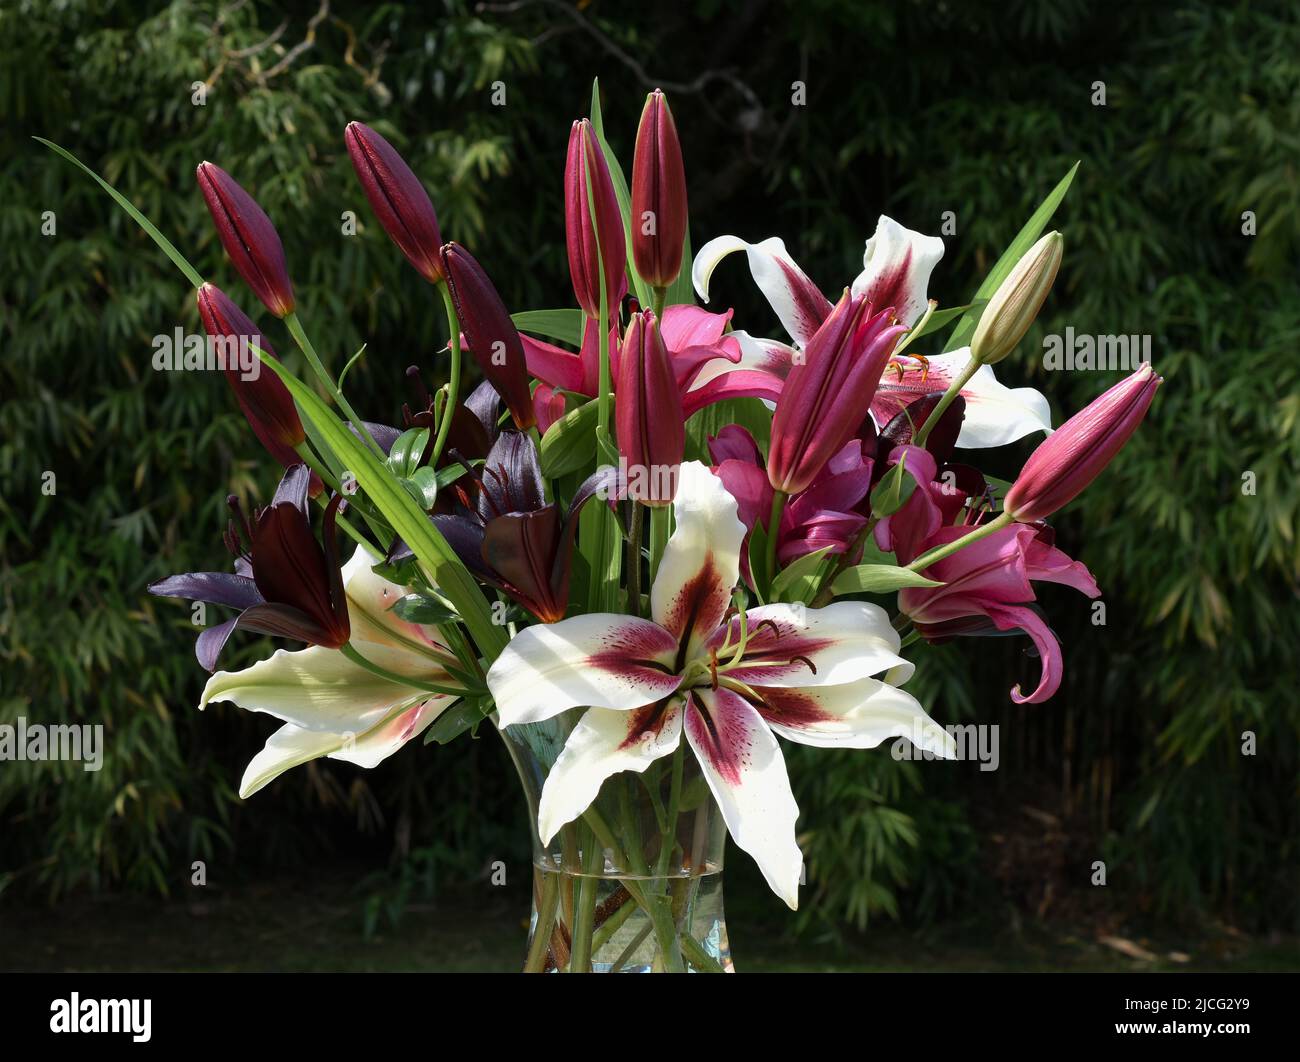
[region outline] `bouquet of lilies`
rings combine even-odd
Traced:
[[[870,748],[900,736],[936,755],[953,755],[954,741],[902,687],[915,668],[905,651],[956,637],[1022,630],[1034,642],[1042,673],[1015,702],[1045,702],[1062,682],[1062,652],[1035,601],[1035,581],[1065,583],[1094,598],[1100,593],[1088,570],[1056,548],[1046,519],[1086,488],[1134,433],[1160,381],[1146,364],[1053,432],[1043,395],[999,383],[992,367],[1015,350],[1048,294],[1063,252],[1060,233],[1041,234],[1074,172],[1061,183],[1008,248],[970,304],[941,310],[926,291],[944,244],[883,216],[866,244],[862,272],[833,301],[797,266],[781,239],[714,238],[691,257],[683,157],[668,101],[655,90],[642,111],[629,187],[604,135],[599,108],[571,128],[563,183],[568,262],[577,308],[510,313],[485,269],[464,246],[443,242],[431,197],[386,139],[357,121],[346,127],[346,147],[378,223],[445,303],[450,341],[434,359],[439,384],[430,392],[418,365],[406,370],[411,396],[397,424],[361,419],[310,340],[299,314],[281,242],[265,212],[226,171],[204,161],[197,179],[231,264],[268,311],[282,320],[315,379],[291,374],[259,327],[106,183],[193,283],[204,328],[219,351],[250,343],[263,372],[226,371],[234,398],[261,444],[286,470],[268,505],[247,514],[232,495],[225,537],[234,570],[176,575],[149,586],[150,593],[224,606],[232,614],[200,633],[195,651],[210,676],[199,707],[225,700],[283,722],[248,766],[239,791],[247,798],[290,768],[321,756],[373,767],[417,737],[446,742],[488,720],[507,738],[531,805],[537,872],[528,969],[731,969],[719,903],[709,900],[726,833],[754,859],[774,892],[794,909],[803,870],[794,801],[778,741]],[[788,336],[764,339],[732,326],[732,312],[705,309],[716,267],[739,251]],[[1038,433],[1047,435],[1010,485],[981,475],[971,453]],[[216,670],[224,647],[238,629],[302,643],[237,672]],[[952,325],[944,353],[920,352],[944,325]],[[339,535],[356,545],[341,563]]]

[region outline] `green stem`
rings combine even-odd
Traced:
[[[627,549],[628,611],[631,615],[640,617],[642,613],[641,588],[641,564],[643,517],[643,507],[640,502],[632,501]]]
[[[919,447],[924,445],[929,435],[960,391],[981,366],[972,358],[966,369],[952,381],[935,408],[915,435],[912,444]]]
[[[542,894],[539,901],[536,928],[529,949],[524,968],[524,973],[541,973],[544,969],[555,918],[559,895],[559,874],[542,871]]]
[[[318,378],[347,417],[352,426],[362,440],[370,446],[382,462],[385,456],[382,450],[370,435],[363,422],[339,389],[323,364],[303,328],[296,312],[292,312],[283,319],[290,333],[308,361]]]
[[[448,399],[443,412],[429,466],[436,468],[443,451],[450,429],[459,397],[462,359],[460,343],[460,326],[454,310],[454,306],[447,283],[439,283],[446,310],[450,337],[449,341],[451,356]]]
[[[667,287],[654,287],[652,297],[652,306],[654,314],[657,320],[661,319],[666,301],[667,291]]]
[[[777,547],[779,536],[780,522],[788,496],[782,491],[774,489],[772,507],[767,529],[766,556],[766,575],[769,586],[763,589],[770,589],[770,585],[777,573],[776,568]]]
[[[338,649],[346,658],[366,670],[388,681],[408,686],[414,689],[432,693],[463,697],[467,691],[460,688],[433,684],[391,672],[365,658],[350,643],[346,643]]]
[[[598,876],[603,855],[593,836],[588,830],[588,842],[582,854],[583,875],[578,882],[571,942],[570,972],[591,972],[591,960]]]
[[[670,533],[671,506],[657,506],[650,509],[650,578],[652,586],[658,570]]]
[[[937,547],[913,561],[905,567],[910,571],[921,572],[926,568],[999,530],[1008,526],[1014,522],[1012,516],[1004,511],[994,519],[986,523],[979,525],[966,535],[950,543]]]

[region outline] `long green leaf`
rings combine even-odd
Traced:
[[[197,290],[204,282],[200,274],[176,248],[136,207],[110,184],[64,148],[42,137],[33,137],[40,143],[49,148],[93,178],[141,227],[186,277]]]
[[[493,661],[507,642],[505,629],[493,623],[487,601],[476,583],[411,495],[316,394],[275,359],[264,356],[262,361],[276,372],[330,447],[347,465],[364,491],[414,553],[423,571],[454,605],[469,631],[489,661]]]
[[[519,330],[544,336],[577,346],[581,345],[583,326],[583,311],[576,309],[554,309],[523,311],[512,314],[512,320]]]
[[[982,309],[981,299],[985,304],[1019,260],[1038,238],[1066,194],[1081,163],[1077,161],[1042,203],[1003,253],[978,289],[972,301],[973,308],[965,314],[954,329],[944,348],[945,353],[967,345],[977,326]]]
[[[832,591],[836,596],[856,592],[887,593],[907,587],[936,587],[944,584],[926,578],[905,568],[879,564],[861,564],[843,572],[832,584]]]
[[[651,307],[653,294],[650,287],[637,273],[632,253],[631,216],[630,192],[623,172],[614,153],[605,136],[599,96],[599,84],[597,78],[593,80],[591,110],[591,121],[606,161],[624,224],[627,259],[627,275],[643,307]]]

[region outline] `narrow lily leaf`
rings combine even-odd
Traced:
[[[428,595],[419,593],[411,593],[399,598],[389,609],[400,618],[409,622],[428,625],[440,625],[454,621],[458,618],[455,613],[447,608],[441,601]]]
[[[968,311],[980,312],[987,303],[988,299],[979,299],[967,305],[947,308],[942,310],[936,310],[930,317],[923,328],[917,334],[917,339],[938,330]]]
[[[294,376],[279,361],[263,356],[263,363],[277,373],[298,402],[306,417],[315,425],[326,442],[353,473],[360,486],[416,556],[424,573],[455,606],[462,620],[490,663],[504,647],[507,641],[505,629],[493,623],[487,602],[479,587],[416,501],[391,473],[331,410],[313,390]]]
[[[540,458],[543,474],[551,480],[587,467],[593,467],[596,459],[596,432],[598,424],[598,402],[591,400],[567,413],[550,427],[542,438],[540,448]]]
[[[665,302],[665,306],[678,305],[692,306],[696,304],[695,293],[692,279],[693,253],[688,225],[683,244],[681,270],[676,279],[668,288]]]
[[[41,137],[32,138],[49,148],[93,178],[140,226],[186,277],[196,290],[202,286],[204,281],[200,274],[165,236],[124,196],[105,180],[62,147]]]
[[[590,120],[605,158],[624,224],[627,253],[627,275],[635,289],[637,297],[643,307],[652,307],[653,294],[649,286],[640,276],[635,267],[632,251],[631,218],[631,205],[630,192],[623,172],[605,136],[599,96],[599,83],[597,77],[593,82]]]
[[[583,326],[583,312],[579,309],[555,309],[523,311],[512,314],[512,320],[519,330],[543,336],[576,346],[581,346]]]
[[[425,427],[411,429],[402,433],[392,445],[387,460],[388,467],[400,478],[410,477],[416,471],[420,459],[429,440],[430,430]]]
[[[898,511],[910,498],[916,486],[915,480],[909,475],[905,474],[906,451],[899,462],[890,468],[872,491],[870,496],[872,512],[879,517],[889,516]]]
[[[438,493],[438,486],[434,470],[426,466],[417,469],[408,477],[403,478],[402,482],[425,511],[432,509],[436,502]]]
[[[772,577],[767,568],[767,532],[761,523],[756,523],[750,533],[748,547],[748,556],[751,574],[756,595],[762,604],[768,603],[772,599],[769,593],[769,586]]]
[[[1067,192],[1081,163],[1077,161],[1034,213],[1001,256],[978,289],[971,303],[987,302],[1018,261],[1039,237]],[[943,348],[946,353],[968,344],[978,323],[982,305],[967,312],[959,322]]]
[[[685,455],[687,460],[699,460],[707,464],[713,463],[707,447],[708,437],[717,435],[726,425],[737,424],[747,429],[764,455],[768,452],[770,440],[772,414],[759,398],[736,398],[714,403],[696,412],[687,422]]]
[[[468,730],[472,730],[488,716],[493,708],[493,702],[489,697],[477,698],[465,697],[447,710],[430,725],[425,734],[424,744],[436,743],[440,745],[446,745]]]
[[[856,592],[887,593],[907,587],[938,587],[944,584],[926,578],[905,568],[890,565],[872,564],[861,564],[843,572],[832,584],[832,593],[837,596]]]
[[[771,596],[773,601],[808,604],[815,595],[820,585],[820,571],[831,548],[829,546],[798,558],[780,572],[772,584]]]

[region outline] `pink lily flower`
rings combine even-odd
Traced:
[[[783,568],[800,557],[826,548],[833,554],[844,554],[866,523],[866,517],[855,509],[870,492],[873,462],[867,454],[874,446],[854,437],[836,453],[804,491],[791,497],[782,513],[778,530],[777,559]],[[728,425],[708,440],[709,452],[716,464],[712,470],[738,503],[738,515],[748,532],[741,562],[744,576],[749,583],[748,534],[757,525],[766,528],[772,511],[773,492],[760,451],[749,431],[738,425]]]
[[[721,259],[737,251],[745,251],[751,273],[795,345],[762,340],[773,374],[783,380],[798,348],[804,348],[831,311],[832,304],[789,254],[782,240],[774,237],[753,245],[735,236],[720,236],[701,247],[693,263],[693,283],[703,302],[708,303],[711,275]],[[927,305],[929,278],[944,251],[942,240],[917,233],[882,215],[874,235],[866,243],[863,270],[852,283],[852,295],[865,295],[876,309],[892,305],[899,323],[909,328],[917,324]],[[998,382],[990,366],[981,367],[961,391],[968,407],[957,445],[965,449],[1000,446],[1038,431],[1051,431],[1050,411],[1045,397],[1032,388],[1009,389]],[[927,394],[942,393],[970,362],[970,348],[925,359],[902,357],[892,360],[878,387],[871,408],[872,420],[882,429],[904,406]]]
[[[943,586],[903,589],[899,594],[899,606],[927,641],[940,642],[955,636],[1021,629],[1032,639],[1041,660],[1041,674],[1036,688],[1026,696],[1018,685],[1011,690],[1011,699],[1018,703],[1041,703],[1051,698],[1059,688],[1064,673],[1061,646],[1039,611],[1030,604],[1036,599],[1033,581],[1055,582],[1070,586],[1093,599],[1101,594],[1088,568],[1054,547],[1052,528],[1042,524],[1014,523],[925,568],[922,573]],[[883,549],[894,552],[903,565],[933,548],[962,538],[980,519],[981,498],[936,480],[937,470],[934,457],[922,448],[898,447],[891,456],[892,464],[906,452],[906,470],[917,481],[917,489],[899,511],[876,525],[877,544]]]
[[[700,408],[724,399],[738,397],[774,398],[779,395],[783,376],[778,374],[780,357],[769,353],[773,344],[738,331],[725,331],[733,313],[715,314],[695,306],[677,305],[666,307],[659,326],[681,394],[684,417],[688,418]],[[528,372],[540,382],[533,396],[539,427],[543,432],[565,412],[560,391],[568,391],[591,398],[597,396],[599,376],[598,324],[587,317],[581,349],[576,353],[526,335],[522,336]],[[611,327],[610,352],[612,376],[617,380],[619,352],[616,330]]]
[[[539,722],[574,708],[585,709],[545,781],[538,809],[538,829],[543,845],[590,806],[607,778],[622,771],[642,771],[686,742],[698,761],[734,841],[755,859],[770,886],[792,909],[796,907],[803,859],[794,833],[798,812],[776,736],[815,746],[873,747],[894,736],[911,736],[915,725],[938,755],[952,755],[956,746],[914,699],[891,684],[909,678],[914,667],[898,655],[900,640],[882,609],[863,602],[838,602],[818,610],[777,603],[737,613],[731,605],[745,528],[724,485],[697,461],[682,464],[675,502],[676,528],[667,545],[650,596],[651,618],[595,613],[525,628],[514,637],[486,675],[502,727]]]

